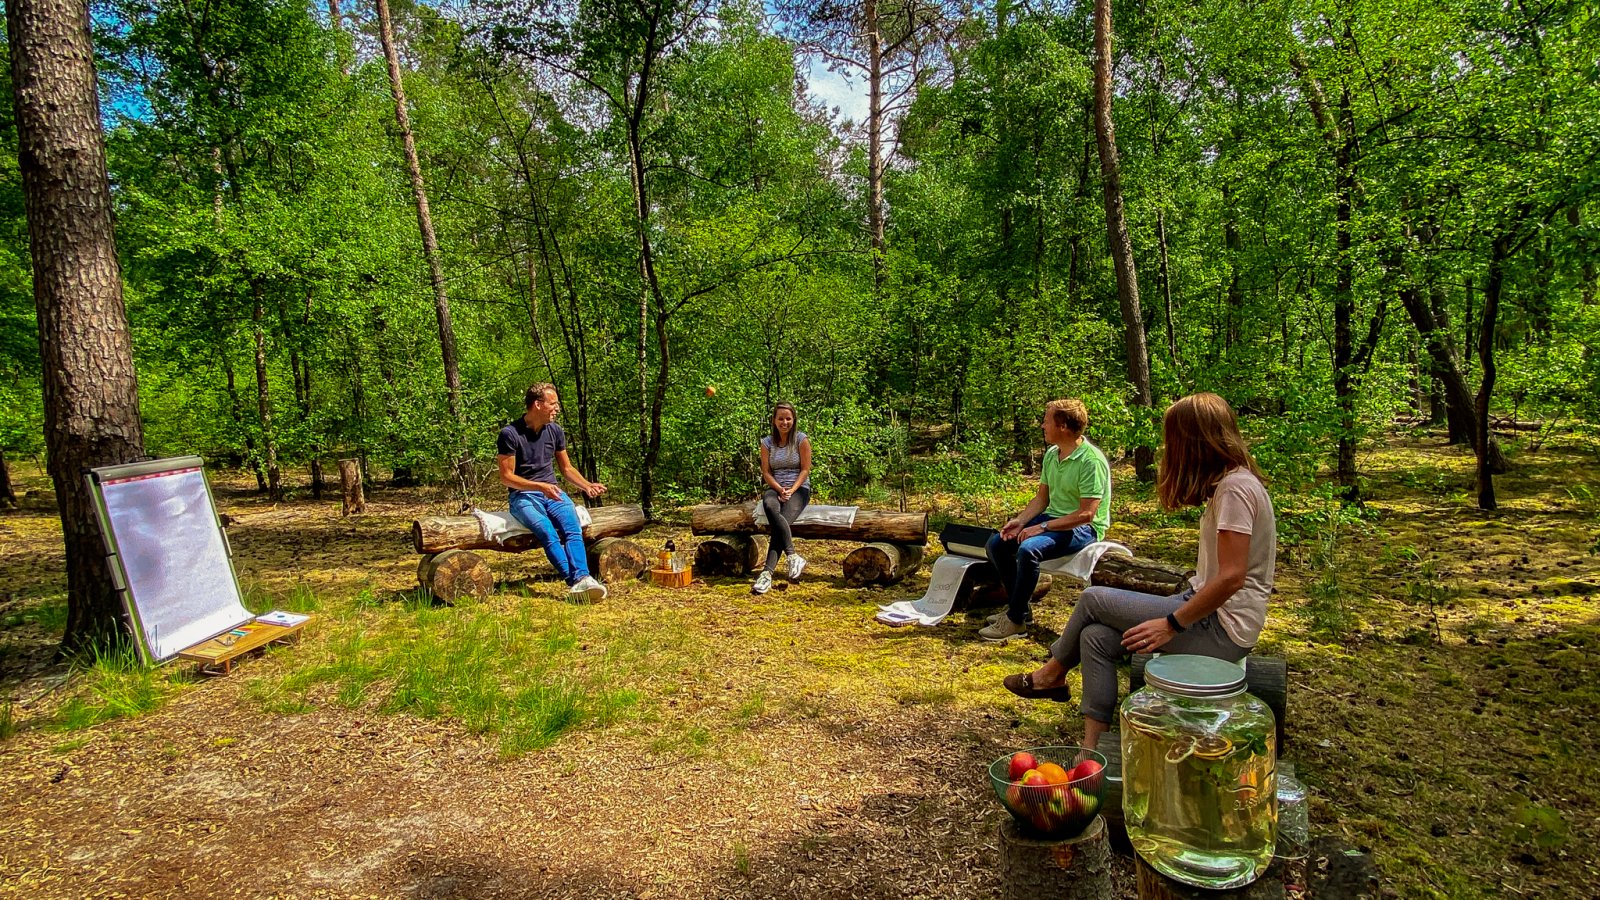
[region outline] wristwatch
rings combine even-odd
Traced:
[[[1175,633],[1182,633],[1187,629],[1178,622],[1174,613],[1167,613],[1166,620]]]

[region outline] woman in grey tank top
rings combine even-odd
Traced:
[[[762,478],[766,488],[762,498],[770,530],[769,549],[764,569],[758,576],[752,589],[754,594],[764,594],[770,589],[781,553],[788,553],[787,577],[797,583],[807,561],[795,551],[791,526],[807,505],[810,497],[811,444],[806,434],[798,430],[795,407],[787,402],[775,404],[770,420],[771,432],[761,439],[760,453]]]

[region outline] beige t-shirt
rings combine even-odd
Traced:
[[[1275,516],[1271,500],[1261,481],[1246,468],[1233,468],[1223,475],[1201,518],[1197,570],[1190,583],[1198,590],[1217,574],[1217,530],[1222,530],[1249,535],[1250,541],[1244,585],[1217,610],[1218,617],[1229,637],[1239,646],[1249,648],[1255,646],[1264,625],[1268,600],[1274,583],[1276,544]]]

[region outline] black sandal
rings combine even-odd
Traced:
[[[1037,688],[1033,686],[1031,673],[1006,676],[1003,682],[1006,689],[1012,693],[1025,699],[1051,700],[1057,702],[1068,702],[1071,698],[1070,686],[1065,684],[1048,688]]]

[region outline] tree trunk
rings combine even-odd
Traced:
[[[1489,411],[1497,375],[1496,363],[1494,357],[1494,337],[1504,277],[1504,264],[1509,255],[1509,240],[1504,234],[1494,239],[1484,286],[1484,303],[1480,316],[1478,347],[1481,376],[1475,403],[1476,448],[1478,448],[1476,472],[1479,509],[1492,510],[1497,508],[1493,477],[1495,470],[1489,453],[1483,452],[1493,438],[1489,428]]]
[[[928,517],[926,513],[882,511],[861,509],[856,512],[853,524],[848,526],[809,522],[796,523],[791,526],[793,535],[800,538],[872,542],[879,541],[904,544],[926,543]],[[769,534],[768,525],[755,521],[756,500],[738,504],[703,504],[691,508],[691,528],[694,535],[737,533],[746,534]]]
[[[88,7],[84,0],[10,0],[6,5],[20,169],[26,212],[42,368],[47,468],[55,488],[64,537],[68,592],[68,614],[62,648],[69,653],[125,637],[122,606],[113,580],[84,473],[88,468],[134,461],[144,454],[136,380],[115,243]]]
[[[1475,401],[1453,351],[1448,345],[1445,331],[1434,317],[1433,310],[1423,297],[1421,291],[1407,284],[1399,290],[1400,298],[1420,336],[1430,359],[1430,369],[1442,385],[1445,395],[1445,403],[1452,421],[1460,417],[1462,411],[1473,411],[1476,407]],[[1491,466],[1500,471],[1504,468],[1504,456],[1492,432],[1489,436],[1488,454]],[[1477,453],[1479,432],[1474,424],[1469,434],[1469,443]]]
[[[644,548],[636,542],[619,537],[605,537],[588,544],[586,548],[590,572],[605,584],[614,584],[637,578],[648,569],[649,561]]]
[[[483,558],[468,550],[447,550],[440,553],[425,555],[419,563],[418,578],[420,587],[432,596],[455,605],[482,600],[493,591],[495,580],[491,569]]]
[[[1034,900],[1039,897],[1054,900],[1100,900],[1115,896],[1112,886],[1113,857],[1105,819],[1097,815],[1081,835],[1062,841],[1039,840],[1026,836],[1011,817],[1001,823],[998,836],[999,858],[998,868],[1002,887],[1000,896],[1006,900]]]
[[[3,449],[0,449],[0,508],[13,508],[18,504],[11,478],[8,464]]]
[[[452,549],[493,550],[517,553],[537,548],[531,533],[513,536],[500,543],[483,538],[480,522],[473,516],[451,516],[447,517],[425,517],[413,521],[412,536],[415,552],[426,554]],[[592,522],[583,532],[585,543],[591,543],[607,537],[622,537],[638,533],[644,529],[646,521],[642,508],[635,504],[589,509]]]
[[[1335,174],[1336,280],[1334,296],[1334,388],[1339,418],[1336,456],[1335,481],[1344,488],[1344,500],[1358,503],[1360,496],[1356,459],[1352,322],[1354,314],[1354,261],[1352,253],[1352,220],[1355,182],[1353,166],[1354,144],[1352,111],[1349,91],[1347,86],[1340,94],[1339,117],[1334,154]]]
[[[1094,19],[1094,73],[1095,127],[1107,220],[1108,240],[1113,261],[1124,328],[1124,341],[1129,377],[1134,389],[1134,406],[1146,409],[1153,407],[1148,353],[1136,271],[1124,207],[1112,116],[1112,25],[1110,0],[1095,0]],[[1154,478],[1154,450],[1142,441],[1135,448],[1135,475],[1143,482]]]
[[[924,557],[924,543],[900,544],[882,542],[873,542],[854,550],[846,556],[842,564],[845,582],[850,586],[885,585],[895,584],[919,568]]]
[[[470,460],[465,448],[465,415],[461,400],[461,386],[455,338],[441,261],[405,98],[389,9],[388,0],[376,0],[381,40],[387,64],[388,75],[415,203],[425,258],[429,269],[446,382],[448,410],[460,431],[462,446],[455,468],[462,496],[468,496],[471,483]]]
[[[349,458],[339,460],[338,465],[340,476],[343,500],[342,505],[342,516],[358,515],[366,511],[359,459]]]
[[[877,0],[864,0],[863,13],[864,37],[867,43],[869,104],[867,129],[868,145],[868,215],[869,235],[872,251],[872,264],[875,302],[881,299],[884,277],[884,253],[886,246],[886,233],[883,187],[884,162],[882,149],[884,124],[883,99],[883,44]]]
[[[276,451],[267,367],[266,338],[263,322],[264,308],[260,282],[252,279],[252,289],[254,300],[252,326],[258,414],[261,427],[261,463],[266,472],[268,497],[273,502],[280,502],[283,498],[281,481]]]
[[[697,543],[693,567],[697,574],[709,576],[717,575],[740,576],[746,575],[759,566],[766,551],[765,542],[757,536],[745,534],[727,533],[705,536]]]

